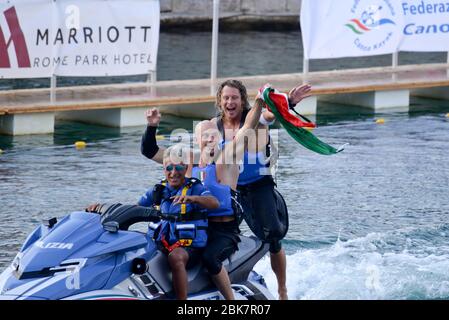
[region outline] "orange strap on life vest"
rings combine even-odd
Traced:
[[[162,243],[164,247],[169,253],[173,251],[175,249],[179,247],[184,247],[189,246],[192,244],[192,240],[190,239],[181,239],[177,241],[171,245],[165,240],[165,237],[166,236],[162,235],[161,243]]]

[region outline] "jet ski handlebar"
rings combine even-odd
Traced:
[[[164,218],[160,211],[154,208],[143,207],[136,205],[124,205],[120,203],[114,203],[112,204],[106,203],[100,205],[96,212],[101,215],[101,223],[104,225],[109,222],[117,222],[119,225],[119,230],[127,230],[132,225],[136,223],[143,222],[157,222]]]

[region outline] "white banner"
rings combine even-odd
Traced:
[[[156,70],[157,54],[159,38],[160,10],[158,0],[64,0],[50,1],[46,0],[16,1],[0,4],[0,78],[26,78],[58,76],[109,76],[146,74]]]
[[[442,0],[342,0],[303,0],[301,12],[301,25],[305,59],[311,59],[332,58],[389,54],[400,51],[449,51],[449,3]]]
[[[405,51],[419,51],[423,52],[436,51],[449,51],[449,1],[445,0],[403,0],[401,3],[401,12],[406,20],[402,30],[404,38],[400,46],[400,50]]]

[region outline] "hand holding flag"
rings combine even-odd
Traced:
[[[274,114],[276,118],[291,136],[299,143],[310,150],[320,154],[327,155],[335,154],[344,150],[344,146],[342,146],[337,149],[323,142],[303,127],[313,128],[317,125],[295,111],[305,122],[291,113],[289,95],[280,92],[266,85],[261,88],[264,102],[267,104],[267,108]],[[290,90],[290,96],[292,99],[292,103],[297,103],[310,95],[311,86],[307,85],[303,85]]]

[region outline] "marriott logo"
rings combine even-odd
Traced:
[[[8,50],[12,42],[14,46],[15,53],[17,59],[18,67],[23,68],[27,68],[31,67],[30,60],[26,43],[24,35],[19,23],[19,20],[14,6],[3,12],[7,24],[9,28],[10,36],[8,40],[5,36],[5,32],[0,25],[0,68],[11,68],[10,55],[9,57]]]

